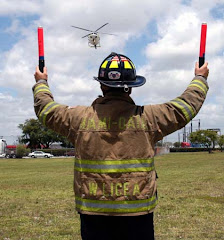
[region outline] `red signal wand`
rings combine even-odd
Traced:
[[[45,65],[44,56],[44,42],[43,33],[43,29],[42,27],[38,27],[38,42],[39,58],[39,68],[42,73],[43,71],[43,69]]]
[[[205,60],[205,56],[206,42],[207,27],[207,23],[202,23],[201,28],[201,39],[200,46],[199,61],[199,67],[200,67],[204,64]]]

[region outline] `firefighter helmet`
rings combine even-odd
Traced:
[[[141,86],[145,84],[146,80],[143,76],[140,76],[136,75],[136,72],[135,67],[132,61],[127,57],[121,54],[119,54],[112,52],[109,56],[104,59],[100,66],[98,76],[93,78],[106,86],[118,88],[125,87],[123,88],[133,87],[137,87]]]

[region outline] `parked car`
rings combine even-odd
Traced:
[[[6,154],[4,153],[2,154],[0,154],[0,158],[5,158],[6,156]]]
[[[71,151],[67,151],[65,154],[65,156],[75,156],[75,150],[69,150]]]
[[[8,158],[16,158],[16,154],[12,154],[14,153],[10,154],[12,153],[8,154],[7,153],[5,157]]]
[[[53,155],[49,153],[47,153],[40,151],[35,151],[33,152],[28,154],[28,157],[37,158],[39,158],[43,157],[48,158],[53,157]]]

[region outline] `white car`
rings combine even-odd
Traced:
[[[42,157],[49,158],[54,156],[51,154],[40,151],[35,151],[33,152],[28,154],[28,157],[36,158],[40,158]]]

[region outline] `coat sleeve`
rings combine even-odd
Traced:
[[[83,113],[87,107],[81,106],[71,107],[64,105],[59,104],[55,102],[52,94],[46,81],[41,81],[34,85],[33,89],[34,101],[34,106],[35,112],[40,122],[45,126],[66,137],[73,143],[74,143],[75,136],[80,124],[81,118]]]
[[[200,76],[196,76],[191,82],[187,88],[182,95],[168,102],[163,104],[153,105],[148,105],[144,106],[144,112],[149,125],[150,125],[153,130],[152,135],[155,143],[160,140],[165,136],[172,133],[177,130],[183,127],[191,120],[196,116],[200,109],[205,99],[208,90],[208,86],[207,82],[205,78]]]

